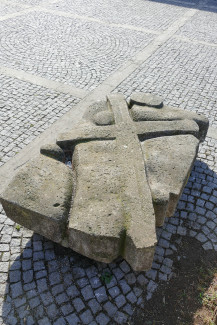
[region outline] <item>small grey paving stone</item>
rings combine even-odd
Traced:
[[[34,308],[40,305],[40,301],[38,297],[34,297],[36,298],[33,298],[29,300],[29,304],[31,308]]]
[[[12,298],[15,298],[19,296],[23,293],[22,286],[21,282],[17,282],[17,283],[11,285],[11,288]]]
[[[58,284],[60,285],[54,285],[56,286],[52,287],[52,290],[51,288],[53,295],[57,296],[56,295],[63,292],[64,291],[64,287],[63,284]],[[67,289],[71,290],[71,288],[66,289],[69,290]]]
[[[48,289],[47,282],[45,278],[41,279],[40,279],[36,281],[37,283],[37,288],[39,292],[43,292],[47,290]]]
[[[94,291],[95,296],[100,303],[106,301],[108,298],[106,291],[104,287],[100,287],[100,288]]]
[[[105,304],[104,304],[103,308],[107,311],[108,315],[112,318],[117,311],[118,310],[116,306],[109,301]]]
[[[140,274],[137,278],[138,283],[142,286],[145,286],[143,285],[147,284],[148,281],[144,275]]]
[[[55,304],[52,304],[46,308],[46,311],[50,319],[55,319],[58,313],[57,309]]]
[[[126,297],[128,301],[132,303],[133,305],[137,300],[137,298],[133,292],[130,292]]]
[[[100,304],[94,299],[93,299],[89,301],[88,304],[89,305],[91,309],[94,314],[98,313],[101,309],[102,311],[102,308]]]
[[[90,324],[93,319],[93,315],[91,314],[90,310],[87,310],[81,314],[80,317],[84,325],[85,324]]]
[[[150,270],[146,272],[146,277],[151,278],[149,279],[155,280],[157,275],[157,271],[153,269]]]
[[[43,278],[47,276],[47,271],[45,270],[41,270],[43,271],[39,271],[35,273],[36,280],[37,279]]]
[[[26,303],[26,298],[24,297],[20,298],[18,298],[14,300],[14,304],[17,309],[19,307]]]
[[[65,316],[73,312],[74,309],[73,306],[69,303],[64,305],[61,307],[61,310],[64,316]]]
[[[77,312],[79,312],[85,308],[85,306],[81,299],[79,298],[77,298],[73,300],[73,305],[75,308]]]
[[[63,317],[61,317],[52,324],[54,325],[66,325],[66,323]]]
[[[101,286],[101,282],[99,278],[97,277],[91,277],[93,278],[89,278],[91,279],[89,280],[92,287],[92,288],[96,289],[94,288],[97,288]]]
[[[166,258],[163,260],[163,264],[170,268],[171,268],[173,264],[173,260],[168,258]]]
[[[114,287],[110,289],[109,288],[109,293],[111,296],[113,298],[120,294],[120,289],[118,287]]]
[[[63,293],[59,294],[59,295],[55,297],[56,301],[59,305],[69,301],[69,297],[64,293]]]
[[[148,284],[147,287],[147,291],[152,292],[154,292],[156,290],[157,286],[157,284],[151,280]]]
[[[32,282],[33,278],[33,270],[29,270],[24,272],[23,271],[22,279],[23,277],[23,282],[26,283]]]
[[[75,313],[73,314],[72,314],[66,317],[66,319],[70,325],[71,324],[76,325],[80,323],[80,320]]]
[[[126,273],[130,272],[131,268],[129,266],[126,261],[123,261],[120,265],[120,267],[124,273]]]
[[[117,324],[126,324],[127,318],[128,318],[127,315],[119,311],[118,311],[115,316],[114,319],[115,320]]]
[[[128,304],[124,306],[123,310],[128,314],[129,314],[131,317],[133,313],[133,309],[131,304]]]
[[[85,300],[89,300],[93,298],[94,296],[93,291],[90,285],[87,286],[81,290],[81,292],[83,296],[83,297]]]
[[[82,288],[85,287],[88,283],[89,285],[89,279],[85,278],[80,278],[82,279],[77,280],[77,283],[81,289]]]
[[[43,303],[45,306],[50,305],[52,303],[53,303],[54,300],[50,292],[49,291],[45,293],[43,293],[40,295]]]
[[[179,226],[177,230],[177,233],[180,235],[185,236],[186,234],[186,228],[184,227]]]
[[[118,308],[122,307],[126,302],[126,299],[125,298],[122,294],[120,295],[119,296],[115,298],[115,302]]]
[[[204,243],[202,247],[206,250],[210,250],[214,248],[213,247],[212,243],[208,241],[207,243],[206,241],[205,245]]]
[[[51,323],[47,317],[43,318],[43,319],[38,321],[38,324],[41,325],[50,325]]]
[[[203,243],[207,241],[207,237],[201,233],[200,233],[196,236],[196,240],[197,239],[201,242]]]
[[[107,325],[109,323],[110,319],[110,318],[103,313],[100,313],[96,318],[96,322],[97,320],[98,324],[103,325]]]
[[[123,280],[119,281],[119,284],[123,293],[123,294],[127,294],[131,289],[131,288],[127,283],[124,278]]]
[[[79,292],[77,288],[75,288],[77,287],[73,285],[68,288],[67,289],[67,294],[72,298],[73,298],[79,295]],[[62,289],[62,286],[61,287]]]
[[[136,296],[137,297],[138,297],[142,294],[143,290],[141,288],[135,287],[134,286],[133,290]]]
[[[51,285],[57,284],[61,282],[60,275],[58,272],[54,272],[50,274],[49,277],[49,281]]]

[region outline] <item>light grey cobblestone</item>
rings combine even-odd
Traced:
[[[217,48],[205,47],[203,45],[186,43],[175,39],[171,39],[162,46],[144,63],[123,82],[117,88],[115,92],[119,91],[128,96],[135,91],[152,92],[161,96],[165,99],[165,103],[172,106],[186,109],[205,114],[209,119],[211,125],[217,126],[217,112],[216,108],[217,88],[215,65],[214,61],[217,54]]]
[[[0,301],[2,308],[0,324],[89,324],[124,324],[129,323],[135,309],[139,307],[145,308],[145,304],[158,289],[160,283],[169,281],[173,275],[174,262],[182,257],[175,254],[184,236],[194,237],[205,250],[217,250],[217,161],[217,141],[208,137],[200,147],[199,154],[174,216],[166,221],[165,225],[157,230],[158,242],[151,271],[135,273],[125,261],[118,259],[110,264],[97,263],[69,250],[65,249],[22,227],[18,231],[15,224],[5,217],[4,212],[0,206]],[[123,63],[131,58],[153,40],[157,31],[165,30],[187,12],[188,6],[184,7],[148,1],[124,2],[120,0],[114,2],[101,1],[97,3],[87,0],[83,6],[80,0],[73,1],[65,0],[50,4],[42,0],[14,0],[21,9],[18,3],[32,5],[40,4],[55,10],[56,14],[37,12],[0,22],[0,29],[4,35],[1,39],[0,64],[54,80],[90,90],[94,89]],[[133,91],[150,91],[162,95],[168,104],[181,107],[206,114],[213,126],[217,126],[216,103],[216,74],[215,59],[216,53],[215,12],[199,12],[185,24],[176,35],[190,38],[185,42],[174,37],[164,44],[116,89],[128,95]],[[0,151],[3,155],[0,165],[4,163],[80,100],[80,99],[26,82],[1,75],[0,117],[4,127],[0,127]],[[85,15],[88,19],[65,18],[59,10],[74,14]],[[14,4],[7,8],[1,4],[0,9],[2,16],[17,10]],[[133,30],[130,26],[152,29],[150,34]],[[213,42],[214,46],[202,44],[191,44],[189,40]],[[105,24],[87,21],[91,16],[105,21]],[[126,28],[118,26],[108,27],[108,23],[127,24]],[[107,282],[104,276],[105,272],[112,278]],[[204,31],[199,30],[198,25],[205,26]]]
[[[22,149],[26,145],[42,132],[77,103],[79,102],[79,99],[66,94],[58,93],[54,91],[16,79],[0,75],[0,85],[1,89],[0,100],[0,119],[2,123],[0,125],[0,166],[2,165]]]
[[[82,5],[82,0],[69,1],[71,0],[64,0],[55,4],[51,4],[47,7],[54,9],[68,12],[72,12],[74,14],[86,16],[96,18],[111,23],[130,25],[138,27],[146,28],[154,30],[164,30],[167,28],[187,10],[185,8],[171,5],[167,5],[162,3],[157,3],[150,1],[135,0],[128,2],[121,0],[104,0],[96,1],[86,0],[85,2],[86,6]],[[155,15],[156,10],[158,11],[158,15]]]
[[[216,12],[203,11],[199,11],[192,19],[179,29],[179,31],[175,34],[177,35],[187,37],[191,40],[194,40],[208,42],[212,43],[217,44],[217,33],[216,16]],[[202,28],[200,27],[203,26]]]
[[[1,39],[0,56],[0,64],[7,67],[25,71],[29,73],[84,89],[91,90],[95,88],[122,64],[126,59],[130,59],[136,53],[143,48],[153,39],[153,35],[119,28],[103,26],[97,23],[87,22],[83,22],[77,19],[73,19],[47,13],[40,12],[38,13],[31,13],[22,17],[17,17],[8,21],[0,22],[0,32],[4,30],[5,38]],[[49,29],[45,27],[49,25]]]
[[[18,12],[23,10],[23,8],[18,5],[14,4],[4,3],[4,1],[0,3],[0,17],[2,17],[6,15]]]

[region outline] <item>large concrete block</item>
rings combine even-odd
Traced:
[[[58,137],[56,145],[48,145],[43,147],[39,158],[26,165],[17,175],[3,194],[1,201],[8,216],[17,222],[53,240],[97,261],[110,262],[120,255],[124,257],[135,270],[146,270],[151,267],[156,243],[156,225],[161,227],[165,218],[173,215],[177,203],[188,178],[198,150],[199,142],[204,140],[208,127],[208,121],[205,117],[194,113],[168,107],[163,104],[163,100],[159,97],[151,94],[136,93],[131,96],[129,106],[121,94],[109,95],[107,99],[90,106],[84,115],[82,123],[75,129]],[[65,156],[71,152],[72,170],[64,164]]]

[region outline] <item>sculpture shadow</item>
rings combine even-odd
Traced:
[[[91,324],[94,320],[99,324],[107,323],[112,324],[174,324],[192,324],[195,313],[201,305],[199,282],[201,278],[197,275],[201,272],[208,275],[204,284],[204,290],[209,287],[213,279],[213,270],[217,268],[217,239],[216,235],[217,223],[216,209],[217,195],[217,175],[204,163],[197,160],[179,203],[174,217],[168,219],[163,227],[157,229],[159,240],[152,268],[149,272],[134,272],[126,262],[120,258],[109,264],[95,262],[69,249],[64,248],[36,234],[28,239],[21,254],[14,255],[10,265],[4,297],[2,304],[2,316],[5,324]],[[165,266],[168,261],[172,264],[170,274]],[[203,235],[206,240],[201,242],[194,238]],[[213,250],[203,250],[210,246]],[[146,297],[153,295],[147,302]],[[169,232],[172,227],[173,234]]]
[[[173,5],[178,7],[193,8],[203,11],[213,12],[217,12],[217,1],[215,0],[201,0],[203,1],[197,0],[156,0],[149,0],[149,1],[162,3],[163,4]]]

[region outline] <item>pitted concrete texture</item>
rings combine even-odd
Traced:
[[[88,103],[104,98],[109,92],[118,91],[128,96],[133,92],[150,92],[164,96],[166,105],[175,106],[206,115],[211,125],[205,142],[200,146],[199,159],[195,162],[189,181],[184,189],[174,216],[157,230],[158,242],[152,268],[149,272],[135,272],[122,259],[108,264],[97,263],[71,251],[63,251],[51,242],[15,224],[6,217],[1,206],[0,228],[1,232],[0,243],[1,260],[0,265],[0,297],[1,313],[0,324],[121,324],[130,323],[132,313],[139,307],[146,308],[146,298],[150,299],[160,284],[174,276],[173,266],[176,249],[184,236],[195,237],[204,249],[217,250],[216,193],[217,150],[216,79],[216,40],[217,0],[142,1],[138,0],[127,1],[51,0],[1,0],[0,9],[1,48],[0,91],[0,113],[0,193],[5,187],[5,180],[12,177],[26,161],[39,153],[41,144],[52,142],[58,131],[69,131],[79,120]],[[98,115],[97,121],[113,124],[111,115],[106,117]],[[95,44],[93,36],[96,30],[99,44]],[[78,37],[72,30],[82,27]],[[173,234],[179,235],[179,240],[175,242]]]
[[[156,243],[155,225],[162,226],[166,217],[171,217],[174,213],[177,204],[190,173],[198,150],[199,141],[203,141],[206,135],[208,127],[208,120],[203,116],[182,110],[165,107],[160,97],[151,94],[135,93],[130,101],[130,110],[122,94],[109,95],[106,101],[93,104],[84,115],[84,122],[70,132],[62,134],[57,139],[57,145],[44,147],[40,150],[43,155],[23,167],[8,186],[0,199],[7,216],[22,225],[56,242],[69,247],[83,255],[101,262],[109,263],[122,255],[135,271],[147,270],[151,267]],[[72,154],[72,166],[77,180],[73,179],[73,175],[63,163],[64,159],[58,146]],[[68,218],[68,231],[66,226]]]

